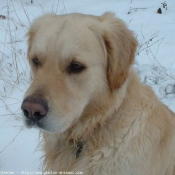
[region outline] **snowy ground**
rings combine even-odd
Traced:
[[[40,157],[43,153],[35,150],[38,143],[38,131],[33,129],[29,130],[24,128],[22,123],[20,107],[23,95],[30,83],[29,68],[26,59],[26,50],[27,48],[25,35],[30,24],[35,18],[47,12],[54,12],[58,14],[62,14],[76,12],[89,14],[100,15],[106,11],[111,11],[115,12],[117,16],[125,21],[130,29],[134,31],[139,41],[140,45],[138,49],[138,53],[136,58],[135,67],[138,71],[143,82],[152,86],[155,91],[162,102],[168,105],[171,110],[175,111],[175,0],[167,0],[165,6],[167,3],[167,10],[163,6],[164,0],[158,0],[86,0],[33,0],[32,5],[30,0],[1,0],[0,5],[0,141],[0,175],[2,171],[11,171],[15,174],[21,174],[21,171],[39,171]],[[158,14],[157,11],[160,6],[162,10],[162,14]]]

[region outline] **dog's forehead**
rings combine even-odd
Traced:
[[[56,52],[64,57],[71,57],[69,56],[74,55],[77,53],[83,53],[80,51],[87,52],[95,52],[97,51],[93,48],[99,48],[99,44],[100,45],[98,40],[91,29],[91,26],[93,26],[96,19],[94,19],[90,16],[69,15],[65,16],[61,16],[50,16],[48,19],[48,16],[43,17],[34,23],[32,27],[31,26],[31,30],[35,31],[35,36],[33,40],[33,50],[38,50],[36,51],[45,54],[44,52],[51,53]]]
[[[63,40],[74,38],[86,37],[88,35],[88,31],[90,27],[94,24],[95,24],[94,20],[91,16],[87,15],[83,15],[76,14],[72,15],[63,15],[59,16],[47,15],[40,18],[35,21],[31,27],[31,31],[36,34],[37,40],[40,38],[40,39],[44,38],[44,40],[51,39],[55,39],[56,35],[58,37],[57,39],[65,39]]]

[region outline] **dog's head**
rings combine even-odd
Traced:
[[[88,15],[72,14],[59,16],[52,14],[46,15],[36,20],[32,25],[28,33],[28,45],[28,58],[31,69],[33,80],[25,95],[25,97],[21,107],[25,117],[26,123],[29,127],[34,125],[49,132],[59,133],[63,132],[70,127],[78,119],[85,113],[87,108],[92,110],[95,106],[100,105],[102,106],[113,92],[121,88],[127,78],[130,67],[133,62],[137,44],[132,32],[128,30],[124,23],[118,19],[111,13],[106,13],[100,17]]]

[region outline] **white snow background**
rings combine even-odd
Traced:
[[[142,82],[151,85],[161,101],[167,105],[171,109],[175,111],[175,0],[167,0],[166,2],[162,0],[76,0],[33,0],[33,4],[30,0],[0,0],[0,171],[12,171],[16,174],[20,174],[21,171],[41,171],[40,167],[42,152],[37,150],[39,132],[34,129],[26,129],[23,125],[20,107],[23,95],[30,83],[30,75],[28,63],[26,57],[27,44],[25,35],[31,22],[36,18],[47,12],[54,12],[58,14],[64,14],[73,12],[97,15],[100,15],[107,11],[111,11],[115,13],[117,17],[121,18],[135,34],[139,42],[139,46],[137,51],[136,60],[134,66],[140,75]],[[157,13],[158,8],[161,8],[162,14]],[[164,9],[162,3],[164,3]]]

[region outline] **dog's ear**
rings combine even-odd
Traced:
[[[134,60],[137,45],[137,41],[130,30],[128,30],[125,24],[119,19],[117,19],[113,13],[106,13],[100,17],[101,24],[102,29],[101,34],[106,48],[108,61],[108,65],[107,76],[109,84],[111,90],[115,90],[120,88],[122,86],[126,79],[128,75],[129,69]]]

